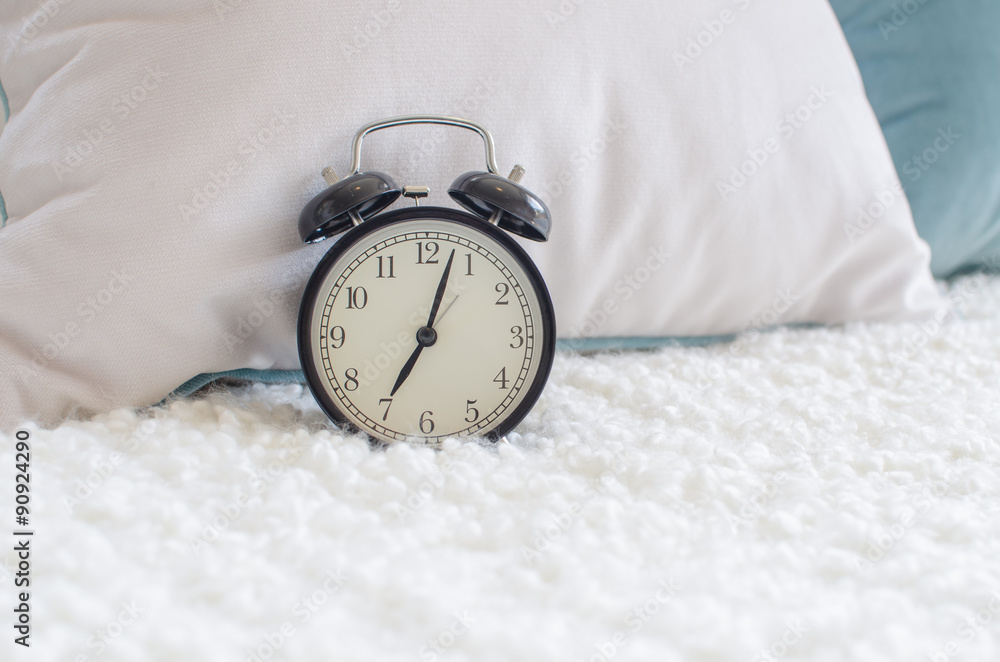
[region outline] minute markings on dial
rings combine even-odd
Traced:
[[[404,439],[416,436],[432,441],[456,434],[471,434],[479,430],[490,430],[519,399],[518,393],[529,381],[536,346],[534,306],[529,291],[522,290],[522,276],[516,266],[510,266],[504,253],[470,238],[449,233],[421,231],[395,235],[361,249],[345,262],[331,282],[317,333],[324,338],[317,360],[322,364],[321,371],[326,373],[332,396],[341,402],[342,410],[362,427],[389,438]],[[462,398],[451,405],[430,395],[438,390],[416,389],[406,399],[417,398],[409,408],[418,407],[412,420],[403,400],[396,399],[392,404],[386,396],[392,375],[385,374],[383,359],[378,359],[378,367],[384,376],[380,378],[363,364],[374,363],[384,352],[383,340],[392,345],[394,336],[382,333],[377,343],[369,332],[377,329],[372,324],[387,324],[389,329],[398,328],[386,315],[390,305],[401,311],[410,301],[419,302],[422,297],[417,293],[415,300],[409,293],[401,300],[389,290],[374,289],[374,280],[379,272],[377,261],[372,259],[374,266],[358,271],[359,267],[370,259],[395,253],[399,257],[398,251],[384,251],[394,245],[401,246],[418,241],[437,242],[441,249],[456,248],[451,251],[449,276],[456,273],[460,277],[456,286],[462,291],[464,278],[475,274],[473,294],[463,294],[461,298],[472,297],[466,306],[454,306],[458,295],[452,295],[445,279],[445,289],[438,281],[435,296],[441,291],[441,299],[435,302],[437,310],[416,322],[427,321],[432,330],[447,317],[456,316],[457,329],[466,329],[456,337],[468,348],[470,338],[479,338],[482,333],[510,351],[516,350],[521,355],[514,364],[506,362],[506,381],[503,376],[496,384],[489,383],[502,367],[499,363],[489,373],[487,365],[482,365],[483,373],[463,370],[464,360],[449,358],[443,374],[456,370],[455,376],[467,384],[467,390],[454,396]],[[510,313],[518,312],[517,318],[496,318],[497,331],[482,326],[493,315],[482,308],[484,317],[473,312],[471,319],[468,311],[488,304],[491,311],[513,308]],[[382,260],[382,283],[396,282],[390,288],[404,287],[411,280],[405,270],[399,272],[400,260],[395,260],[396,271],[392,274],[397,280],[388,282],[390,263],[387,258]],[[365,368],[361,388],[347,393],[344,388],[346,368]],[[504,292],[494,291],[497,281],[489,277],[494,272],[499,280],[510,285],[509,297],[502,297],[512,305],[493,307]],[[347,302],[332,307],[335,299],[347,300],[348,287],[354,288],[350,294],[358,296],[357,314],[353,309],[345,313]],[[416,422],[422,412],[433,410],[434,433],[427,432],[432,425],[428,422],[419,429]],[[498,399],[477,395],[477,384],[490,384]],[[371,304],[360,310],[366,296],[382,306],[371,313]],[[483,265],[484,271],[477,267],[469,268],[470,259],[473,255]],[[454,252],[466,257],[460,260],[461,270],[454,266]],[[477,399],[473,407],[479,415],[475,417],[468,407],[468,399]],[[511,331],[512,323],[522,328],[521,334]],[[334,353],[341,344],[350,353]],[[417,342],[420,351],[430,344]],[[369,288],[364,295],[358,290],[361,286]],[[484,348],[488,346],[473,341],[473,345]],[[331,329],[342,324],[345,331]],[[473,253],[461,252],[460,248],[471,249]],[[453,410],[453,414],[445,414],[442,410]],[[430,253],[425,250],[424,257],[429,259]],[[449,342],[455,342],[450,331]],[[501,388],[505,380],[508,390]],[[470,359],[476,354],[466,354]],[[484,356],[493,354],[491,349]]]

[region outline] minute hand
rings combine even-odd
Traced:
[[[455,252],[454,248],[451,253],[438,286],[428,319],[427,327],[433,328],[434,322],[445,292]]]

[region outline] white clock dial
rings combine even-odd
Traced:
[[[413,218],[385,224],[353,241],[327,267],[311,301],[309,341],[312,366],[325,395],[343,417],[358,428],[382,440],[421,439],[433,443],[450,436],[484,435],[502,427],[513,415],[524,416],[523,402],[534,403],[551,363],[551,307],[543,284],[541,294],[519,259],[499,241],[469,224],[434,218]]]

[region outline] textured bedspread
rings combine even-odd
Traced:
[[[965,318],[942,327],[856,325],[754,334],[735,344],[589,356],[560,353],[540,404],[504,445],[448,443],[442,451],[400,445],[384,450],[331,428],[302,387],[252,386],[223,390],[139,413],[123,410],[46,431],[30,427],[31,461],[31,649],[16,646],[9,624],[0,647],[3,659],[43,661],[241,660],[588,660],[1000,660],[1000,280],[973,275],[951,286]],[[1,509],[6,540],[14,527],[14,442],[9,436],[0,447]],[[18,556],[6,542],[0,552],[0,602],[11,623]]]

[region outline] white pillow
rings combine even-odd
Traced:
[[[777,3],[721,0],[614,3],[579,2],[283,2],[99,0],[73,3],[8,3],[1,19],[0,78],[9,98],[10,117],[0,136],[0,186],[8,216],[0,233],[0,420],[32,415],[51,422],[76,407],[97,410],[156,402],[196,374],[241,369],[297,369],[294,329],[300,294],[311,269],[333,242],[304,247],[295,231],[300,208],[325,186],[319,173],[327,164],[346,171],[353,132],[373,119],[412,113],[451,114],[478,120],[493,132],[502,169],[522,162],[529,170],[522,183],[548,201],[554,219],[551,242],[527,246],[550,284],[561,337],[682,336],[729,333],[774,323],[921,319],[943,305],[928,271],[928,247],[917,237],[889,155],[836,20],[825,0]],[[422,127],[379,132],[367,140],[363,167],[389,173],[401,184],[430,184],[433,203],[451,205],[446,187],[461,172],[485,168],[477,136],[454,129]]]

